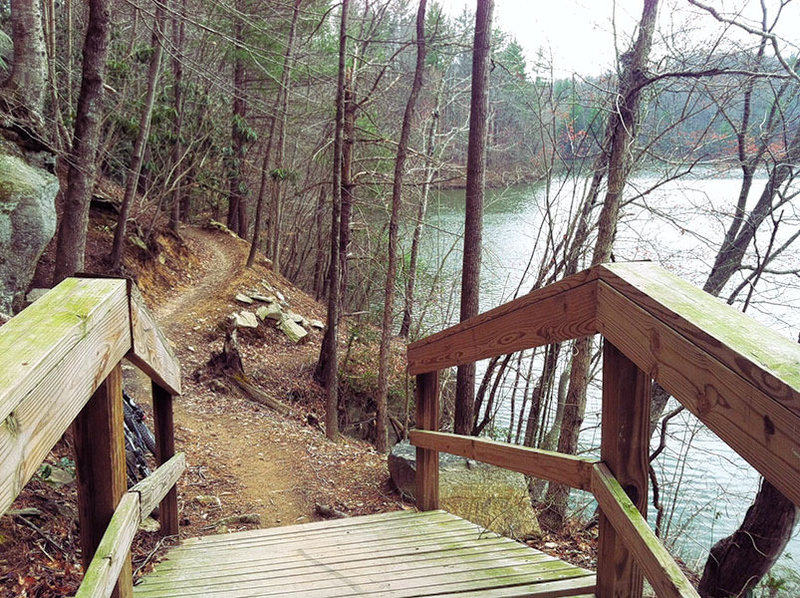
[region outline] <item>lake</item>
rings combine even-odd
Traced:
[[[660,483],[663,503],[670,511],[666,542],[696,569],[702,567],[712,543],[736,529],[757,490],[759,474],[686,411],[670,422],[668,448],[654,464]],[[620,221],[614,250],[616,261],[651,259],[700,287],[704,281],[730,218],[733,203],[738,196],[739,182],[735,175],[706,174],[668,183],[643,196],[638,196],[658,183],[658,177],[645,174],[634,177],[627,192],[629,202]],[[561,231],[567,213],[575,207],[587,181],[575,178],[547,185],[540,184],[487,192],[484,220],[481,284],[481,311],[485,311],[529,290],[538,268],[538,259],[547,243],[547,223]],[[432,289],[423,318],[423,333],[437,330],[457,322],[464,207],[464,191],[446,191],[433,194],[428,212],[421,256],[420,302],[424,302],[424,288]],[[800,326],[800,282],[796,277],[765,277],[751,299],[746,313],[796,341]],[[595,384],[588,399],[587,414],[581,436],[581,447],[590,454],[599,444],[599,387]],[[797,210],[786,209],[772,243],[776,247],[798,230]],[[776,271],[792,269],[800,262],[800,250],[785,251],[771,266]],[[781,562],[796,571],[792,556],[800,559],[800,535],[797,530]],[[507,401],[497,414],[498,428],[508,427],[510,415]],[[756,235],[761,252],[770,241],[770,229]],[[762,179],[754,191],[764,188]]]

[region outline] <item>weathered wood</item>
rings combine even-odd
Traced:
[[[177,481],[186,468],[185,454],[181,452],[176,454],[165,463],[160,466],[147,477],[130,488],[129,492],[137,492],[140,496],[140,519],[144,520],[162,500],[174,487]],[[162,526],[166,523],[166,519],[162,514],[161,521]]]
[[[156,438],[156,459],[160,466],[164,465],[174,457],[175,449],[173,407],[173,397],[170,391],[154,381],[152,385],[152,392],[155,434]],[[177,495],[177,488],[173,485],[163,498],[160,505],[159,515],[161,527],[160,531],[162,535],[176,535],[179,529]]]
[[[423,448],[416,448],[416,463],[417,467],[415,479],[416,489],[416,504],[419,509],[425,511],[438,509],[439,501],[439,460],[437,451]],[[437,431],[439,424],[439,374],[437,370],[436,372],[421,374],[416,377],[416,424],[419,429]]]
[[[574,488],[591,491],[592,468],[597,460],[568,455],[501,442],[440,432],[413,430],[410,433],[410,442],[417,447],[458,455],[515,471],[531,476],[567,485]]]
[[[130,582],[130,548],[140,522],[139,493],[126,493],[120,502],[95,552],[94,557],[86,569],[83,582],[74,598],[105,598],[116,595],[115,584],[122,591],[124,582],[128,591],[118,593],[124,596],[132,596],[132,586]]]
[[[666,323],[654,317],[601,281],[598,285],[598,326],[602,334],[643,370],[647,372],[795,504],[800,505],[800,450],[797,433],[800,428],[800,417],[767,395]]]
[[[501,306],[455,326],[409,345],[407,355],[409,373],[413,375],[432,371],[554,342],[572,339],[596,333],[595,316],[595,281],[597,274],[595,270],[587,270]]]
[[[603,346],[603,362],[601,458],[639,511],[646,519],[648,488],[650,401],[650,378],[606,339]],[[642,595],[643,587],[642,573],[635,560],[606,515],[601,510],[599,524],[599,536],[597,578],[597,598],[611,598],[619,596],[634,598]]]
[[[181,391],[181,384],[180,365],[168,341],[147,308],[136,286],[131,283],[128,287],[129,297],[132,347],[127,357],[131,362],[144,372],[154,381],[174,395],[179,395]]]
[[[800,346],[793,340],[768,328],[747,315],[653,263],[637,262],[606,264],[600,267],[599,272],[601,279],[649,313],[674,329],[680,334],[711,355],[763,393],[770,396],[794,414],[800,417]]]
[[[98,386],[124,355],[131,344],[124,282],[119,280],[89,280],[67,279],[50,292],[0,328],[0,514],[7,509]]]
[[[593,493],[600,508],[608,519],[639,565],[659,598],[699,597],[697,593],[678,566],[656,536],[631,500],[606,466],[601,463],[594,466],[593,473]]]
[[[401,512],[311,524],[315,530],[310,537],[301,531],[307,525],[291,526],[293,533],[284,533],[280,530],[259,530],[198,539],[168,553],[166,560],[135,589],[137,598],[210,596],[287,596],[327,598],[352,595],[391,597],[442,595],[451,592],[470,592],[474,595],[490,595],[496,587],[501,593],[497,596],[572,596],[594,590],[594,579],[591,573],[497,535],[452,515],[441,512],[406,513]],[[460,530],[457,536],[440,536],[429,529],[441,525]],[[398,529],[411,532],[402,543],[394,537]],[[521,589],[515,593],[508,593],[517,584]],[[351,537],[354,530],[361,530],[356,538]]]
[[[83,566],[87,571],[97,549],[105,535],[119,503],[126,490],[122,382],[122,367],[118,364],[107,377],[84,407],[73,423],[73,432],[78,489],[78,506]],[[114,595],[122,598],[131,596],[132,585],[130,559],[126,552],[114,553],[121,573]]]

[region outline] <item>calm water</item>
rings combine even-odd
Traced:
[[[759,478],[756,472],[686,411],[671,422],[668,448],[655,463],[669,524],[667,540],[682,557],[701,568],[711,544],[737,528],[756,491]],[[639,199],[633,197],[656,184],[656,177],[640,176],[633,179],[629,195],[631,200],[620,222],[615,252],[617,261],[651,259],[699,286],[703,283],[729,219],[726,215],[739,192],[736,177],[714,176],[669,183]],[[482,312],[529,290],[543,249],[548,242],[544,226],[550,221],[559,231],[566,213],[575,206],[586,181],[574,180],[547,187],[542,184],[489,193],[484,217],[481,308]],[[433,331],[457,321],[464,192],[441,192],[431,201],[421,262],[428,285],[437,282],[424,322]],[[747,311],[750,315],[795,340],[800,329],[800,284],[789,280],[763,280]],[[591,395],[580,443],[589,452],[599,444],[599,402],[597,385]],[[798,229],[797,215],[787,210],[773,242],[775,247]],[[800,561],[800,535],[797,530],[782,562],[796,570],[792,555]],[[783,270],[799,262],[797,249],[776,260],[774,270]],[[508,427],[509,407],[506,403],[498,414],[499,427]],[[756,236],[762,251],[770,240],[770,230]]]

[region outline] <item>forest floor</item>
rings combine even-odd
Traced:
[[[352,516],[413,507],[403,502],[390,483],[385,456],[377,453],[369,443],[344,436],[337,442],[328,441],[315,419],[323,420],[323,390],[313,381],[312,374],[323,332],[311,331],[306,343],[294,344],[273,326],[262,324],[255,330],[240,330],[240,349],[245,371],[264,392],[292,408],[292,415],[282,415],[245,397],[216,378],[206,367],[212,353],[221,351],[227,315],[248,307],[235,299],[236,293],[264,289],[264,283],[281,292],[292,310],[306,318],[324,320],[324,307],[268,268],[266,259],[259,258],[254,268],[245,268],[248,243],[216,229],[188,227],[181,231],[182,242],[162,236],[158,256],[141,257],[133,273],[148,304],[173,345],[182,367],[183,394],[175,400],[176,449],[186,453],[188,469],[179,482],[180,538],[319,520],[317,505],[331,507]],[[36,475],[23,491],[11,509],[37,508],[38,514],[0,517],[0,596],[62,596],[74,593],[82,577],[78,547],[75,485]],[[537,546],[583,566],[592,566],[596,534],[573,528],[568,534],[541,538]],[[156,532],[138,533],[132,552],[135,577],[147,571],[179,537],[162,540]],[[124,365],[126,389],[147,412],[150,400],[148,379],[132,366]],[[48,459],[51,469],[71,471],[71,445],[68,433]],[[106,244],[93,235],[88,246],[93,250]],[[100,258],[86,266],[101,268]],[[396,367],[402,372],[403,362],[401,354]]]

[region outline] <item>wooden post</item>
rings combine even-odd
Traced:
[[[601,459],[608,467],[639,511],[646,517],[648,485],[650,397],[650,378],[608,341],[604,339],[603,352],[602,431],[601,448]],[[622,539],[601,511],[599,525],[599,539],[596,594],[598,598],[626,597],[637,598],[642,595],[643,587],[642,573]]]
[[[171,393],[153,381],[152,390],[155,433],[156,439],[156,457],[159,466],[167,462],[175,453],[173,410],[173,398]],[[162,535],[177,535],[179,527],[178,516],[177,489],[174,485],[160,503],[159,518]]]
[[[73,431],[78,489],[78,504],[83,566],[86,570],[119,502],[126,491],[126,472],[121,365],[117,364],[84,407],[73,423]],[[129,553],[112,596],[116,598],[131,598],[133,594],[131,563]]]
[[[439,509],[439,451],[416,448],[416,500],[417,508],[423,511]],[[416,380],[416,425],[418,429],[438,431],[439,421],[439,371],[417,375]]]

